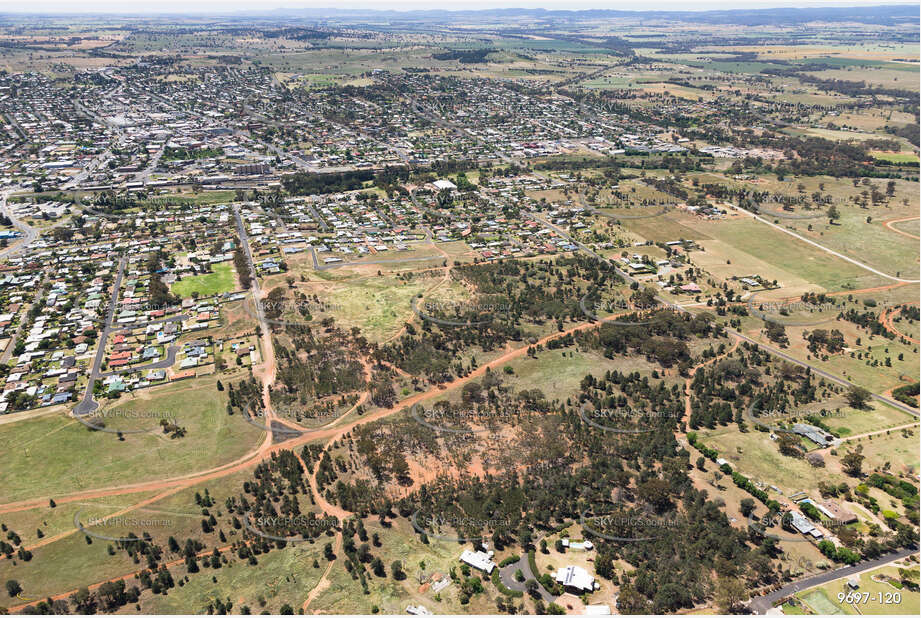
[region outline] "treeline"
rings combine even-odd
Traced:
[[[223,155],[223,148],[208,148],[190,149],[179,147],[173,147],[167,146],[161,158],[166,161],[177,160],[192,160],[218,157]]]
[[[368,170],[358,170],[345,172],[326,174],[322,174],[310,172],[297,172],[293,174],[288,174],[281,177],[281,182],[284,189],[289,195],[313,195],[356,190],[363,188],[364,183],[374,179],[374,173]]]
[[[456,60],[460,63],[465,64],[472,64],[488,62],[487,57],[490,53],[493,53],[499,50],[492,48],[481,48],[470,50],[452,50],[433,54],[433,59],[444,61]]]

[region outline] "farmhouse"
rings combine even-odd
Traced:
[[[793,432],[797,434],[805,437],[817,444],[823,446],[830,444],[835,440],[834,436],[820,428],[809,424],[801,423],[797,423],[793,425]]]
[[[826,500],[820,504],[816,504],[816,507],[838,523],[843,524],[848,524],[856,522],[858,518],[855,514],[847,510],[837,503],[832,500]]]

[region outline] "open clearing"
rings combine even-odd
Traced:
[[[213,378],[203,378],[195,381],[169,385],[123,397],[115,409],[132,412],[121,418],[112,415],[105,418],[106,427],[128,430],[151,429],[149,433],[126,433],[122,441],[113,433],[92,431],[75,419],[61,415],[42,417],[0,427],[0,435],[5,444],[15,445],[23,456],[4,459],[0,466],[0,475],[4,480],[0,493],[0,499],[9,502],[112,485],[133,483],[182,474],[194,470],[206,469],[236,459],[255,446],[264,433],[238,416],[229,416],[226,411],[226,394],[216,391]],[[185,437],[172,439],[161,432],[158,426],[161,418],[171,418],[188,432]]]
[[[171,286],[171,292],[184,298],[196,295],[201,296],[209,296],[235,290],[236,278],[235,271],[229,263],[222,263],[212,265],[212,273],[188,277],[182,279]]]

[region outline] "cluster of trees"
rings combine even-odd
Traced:
[[[478,48],[480,49],[460,50],[450,50],[433,54],[434,59],[443,61],[452,60],[456,60],[460,63],[465,64],[472,64],[488,62],[487,57],[489,54],[498,51],[494,48]]]
[[[520,341],[528,338],[527,327],[553,320],[560,331],[568,321],[584,321],[586,316],[580,305],[580,300],[590,288],[609,292],[623,281],[608,264],[582,255],[527,262],[513,260],[458,266],[451,273],[477,292],[471,299],[460,299],[455,303],[421,303],[417,308],[425,317],[419,328],[407,323],[405,333],[397,340],[382,346],[372,354],[375,359],[384,360],[415,376],[425,376],[430,382],[441,383],[465,374],[475,367],[475,359],[467,367],[459,361],[472,346],[488,352],[503,346],[509,341]]]
[[[313,195],[357,190],[363,187],[365,182],[374,180],[374,173],[367,170],[358,170],[345,172],[328,174],[321,174],[310,172],[298,172],[282,176],[281,181],[284,190],[291,195]]]
[[[808,344],[808,348],[813,354],[817,355],[824,351],[829,354],[834,354],[843,350],[846,344],[843,333],[837,329],[825,330],[827,329],[815,329],[808,334],[807,338]]]
[[[161,158],[166,161],[177,160],[193,160],[219,157],[224,153],[222,148],[205,148],[189,149],[181,147],[175,147],[167,146]]]
[[[233,257],[235,269],[242,289],[247,290],[252,286],[252,277],[250,264],[242,247],[239,237],[235,237],[234,243],[235,247]]]
[[[286,327],[291,338],[292,348],[277,340],[275,349],[278,368],[276,383],[272,391],[273,402],[289,405],[299,402],[304,404],[309,400],[363,390],[368,386],[359,354],[366,343],[363,338],[353,339],[350,334],[333,327],[328,321],[323,333],[318,335],[306,326]]]
[[[683,374],[691,366],[691,357],[687,342],[693,338],[723,336],[722,328],[714,322],[712,316],[705,313],[693,315],[662,308],[646,313],[632,313],[604,323],[597,329],[577,333],[575,338],[580,344],[603,350],[604,355],[610,358],[631,353],[643,354],[650,362],[655,362],[664,367],[678,366]]]
[[[690,386],[691,396],[691,413],[688,423],[693,430],[703,427],[711,429],[734,422],[738,424],[743,430],[747,428],[744,411],[751,406],[753,416],[758,417],[762,410],[777,411],[790,410],[817,400],[819,387],[812,375],[796,364],[778,363],[766,352],[751,344],[743,343],[735,352],[717,363],[701,367],[695,373]],[[763,424],[773,424],[772,420]]]

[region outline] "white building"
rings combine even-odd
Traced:
[[[581,591],[592,591],[598,587],[593,576],[592,576],[584,569],[578,566],[571,565],[558,569],[554,574],[554,579],[563,586]]]
[[[494,554],[492,551],[487,552],[479,551],[474,552],[469,550],[464,550],[460,557],[461,561],[488,574],[497,566],[491,559]]]
[[[450,190],[454,190],[457,188],[455,184],[448,180],[437,180],[431,183],[438,191],[446,189]]]

